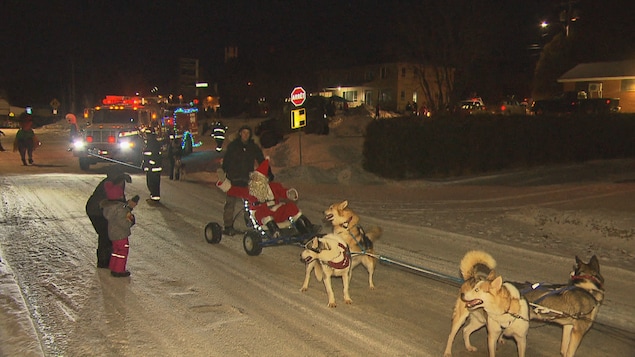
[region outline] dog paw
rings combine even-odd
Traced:
[[[301,292],[305,292],[308,291],[308,287],[304,287],[304,285],[300,290]]]
[[[470,352],[475,352],[479,350],[476,347],[472,346],[465,348]]]
[[[346,301],[345,299],[345,303],[350,305],[351,303],[352,305],[352,300],[351,299],[347,299]]]
[[[337,304],[334,302],[329,302],[328,305],[329,308],[333,308],[337,307]]]

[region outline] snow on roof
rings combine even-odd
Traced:
[[[635,60],[624,60],[626,61],[603,62],[587,63],[579,64],[562,75],[557,81],[561,83],[566,82],[573,82],[599,80],[604,80],[635,79]]]

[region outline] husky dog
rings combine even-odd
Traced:
[[[496,352],[497,343],[502,336],[509,337],[513,337],[517,345],[518,357],[525,357],[527,337],[529,326],[529,306],[526,299],[520,295],[519,290],[512,284],[503,281],[501,276],[496,276],[491,273],[486,280],[479,281],[470,289],[461,294],[461,298],[468,309],[472,308],[481,307],[487,316],[486,322],[487,330],[487,340],[489,356],[494,357]]]
[[[530,318],[536,320],[560,324],[563,328],[560,352],[563,357],[573,357],[585,334],[591,327],[595,320],[604,296],[604,279],[600,272],[600,266],[597,258],[594,254],[588,263],[584,263],[578,256],[575,257],[576,261],[568,284],[554,285],[548,285],[536,283],[515,284],[531,305]]]
[[[347,243],[350,249],[352,256],[352,267],[354,268],[361,263],[365,267],[368,272],[368,280],[370,289],[375,289],[373,278],[374,271],[377,264],[377,258],[373,247],[373,243],[380,238],[383,231],[381,227],[372,227],[366,232],[359,224],[360,217],[352,210],[348,207],[348,201],[339,202],[331,205],[324,211],[325,219],[331,223],[333,228],[333,233],[337,235]]]
[[[300,255],[306,265],[305,278],[302,291],[307,291],[311,270],[313,270],[318,281],[323,281],[328,297],[328,307],[337,307],[335,300],[334,294],[331,282],[331,276],[337,276],[342,277],[344,301],[347,305],[352,303],[349,293],[349,287],[352,269],[350,252],[346,242],[341,239],[336,235],[332,234],[328,234],[321,237],[315,237],[306,243],[304,251]]]
[[[468,291],[473,289],[477,282],[483,281],[487,280],[488,276],[493,273],[496,266],[496,262],[492,256],[484,251],[468,251],[460,262],[460,272],[464,281],[460,288],[453,312],[451,329],[444,354],[444,357],[450,357],[453,342],[458,331],[465,323],[469,316],[468,323],[463,330],[463,337],[466,349],[473,352],[478,349],[471,345],[470,338],[471,334],[485,325],[487,316],[481,306],[476,306],[468,307],[461,297]]]

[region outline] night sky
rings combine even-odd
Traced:
[[[168,88],[176,82],[178,57],[199,58],[203,76],[213,77],[221,71],[225,46],[238,45],[240,56],[257,58],[262,53],[277,53],[292,66],[295,61],[310,69],[337,63],[343,65],[381,60],[398,34],[399,23],[411,4],[421,4],[427,1],[265,1],[252,0],[214,1],[146,1],[4,0],[0,6],[0,31],[3,53],[0,57],[0,91],[4,91],[14,105],[40,105],[69,94],[74,82],[77,97],[110,93],[132,94],[136,91],[147,92],[151,87]],[[514,44],[501,44],[510,50],[501,52],[513,62],[515,57],[523,61],[532,55],[525,48],[539,37],[535,26],[542,15],[553,15],[554,4],[561,1],[494,0],[506,14],[501,22],[514,25],[501,30],[501,39],[514,39]],[[456,11],[460,11],[466,1],[448,0],[457,4]]]

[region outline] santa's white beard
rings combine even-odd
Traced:
[[[256,197],[260,202],[264,202],[273,200],[274,196],[269,184],[268,178],[257,172],[251,174],[250,180],[248,186],[250,195]]]

